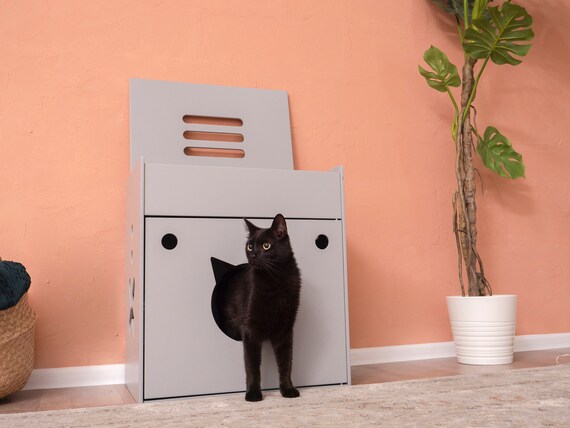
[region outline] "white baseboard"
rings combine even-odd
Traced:
[[[125,364],[120,364],[89,366],[43,369],[34,369],[24,390],[61,388],[121,384],[125,384]],[[355,366],[359,365],[441,358],[455,357],[453,341],[435,343],[380,347],[374,348],[359,348],[351,349],[351,365]],[[514,352],[548,349],[566,348],[570,347],[570,333],[561,333],[559,334],[550,334],[515,336]]]
[[[125,364],[114,364],[112,365],[104,365],[40,369],[34,369],[27,383],[23,389],[25,390],[40,389],[51,389],[71,387],[76,387],[106,385],[121,384],[125,383]]]
[[[560,333],[556,334],[542,334],[518,336],[515,337],[514,350],[515,352],[550,349],[565,348],[570,347],[570,333]]]
[[[390,346],[370,348],[353,348],[350,352],[352,366],[394,362],[399,362],[450,357],[454,356],[455,352],[453,342],[441,342],[437,343],[415,344],[410,345]]]
[[[410,361],[427,359],[456,357],[453,342],[440,342],[434,343],[420,344],[371,348],[357,348],[351,349],[351,366],[370,364]],[[514,344],[514,352],[537,350],[565,348],[570,347],[570,333],[561,333],[557,334],[547,334],[516,336]]]

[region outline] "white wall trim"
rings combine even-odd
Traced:
[[[411,345],[391,346],[372,348],[357,348],[351,349],[351,365],[355,366],[359,365],[419,360],[427,359],[456,357],[453,342],[437,342],[439,343],[415,344]],[[570,347],[570,333],[559,333],[555,334],[547,334],[516,336],[514,344],[514,352],[538,350],[564,348]]]
[[[121,384],[125,384],[125,364],[120,364],[87,366],[46,369],[34,369],[24,390],[61,388]],[[418,344],[369,348],[360,348],[350,349],[351,365],[355,366],[359,365],[395,362],[454,357],[455,353],[453,342],[437,342],[439,343]],[[515,352],[547,349],[570,348],[570,333],[560,333],[558,334],[548,334],[516,336],[514,346]]]
[[[102,385],[125,384],[125,364],[114,364],[112,365],[103,365],[72,367],[58,368],[38,369],[34,369],[29,379],[23,390],[41,389],[50,389],[72,387],[95,386]]]
[[[439,342],[437,343],[417,344],[407,345],[378,347],[372,348],[355,348],[351,349],[351,365],[354,366],[369,364],[410,361],[439,358],[446,358],[455,356],[455,352],[453,342]]]
[[[560,333],[556,334],[545,334],[517,336],[515,336],[514,351],[516,352],[538,350],[549,349],[566,348],[570,347],[570,333]]]

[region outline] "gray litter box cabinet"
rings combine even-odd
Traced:
[[[211,311],[211,298],[215,282],[210,259],[214,257],[236,265],[246,262],[244,247],[246,234],[243,217],[262,227],[269,227],[275,214],[280,212],[286,217],[292,244],[302,275],[301,301],[295,328],[292,380],[297,387],[350,383],[346,266],[342,168],[327,172],[297,171],[287,168],[267,168],[152,162],[136,149],[134,155],[144,157],[134,162],[127,184],[127,284],[126,383],[133,397],[140,401],[243,391],[245,387],[242,344],[226,336],[217,326]],[[262,361],[262,388],[278,388],[277,369],[270,346],[264,346]],[[154,88],[165,82],[137,81],[144,89],[147,84]],[[191,105],[184,105],[183,112],[195,111]],[[195,85],[177,84],[187,88]],[[223,88],[231,93],[235,88]],[[230,112],[234,118],[240,113]]]

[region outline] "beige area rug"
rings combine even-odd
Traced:
[[[408,426],[481,427],[500,427],[504,426],[529,427],[545,426],[570,427],[570,363],[546,368],[509,370],[498,374],[447,377],[434,379],[353,386],[340,386],[302,389],[300,399],[284,399],[275,391],[266,392],[263,402],[253,403],[245,402],[242,394],[228,395],[117,406],[17,414],[0,415],[0,426],[5,427],[188,427],[240,426],[249,427],[332,426],[336,427],[381,426],[404,427]]]

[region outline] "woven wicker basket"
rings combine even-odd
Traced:
[[[34,331],[36,319],[36,315],[28,304],[27,293],[25,293],[16,305],[8,309],[0,311],[0,399],[22,389],[30,377],[33,368],[34,360]]]

